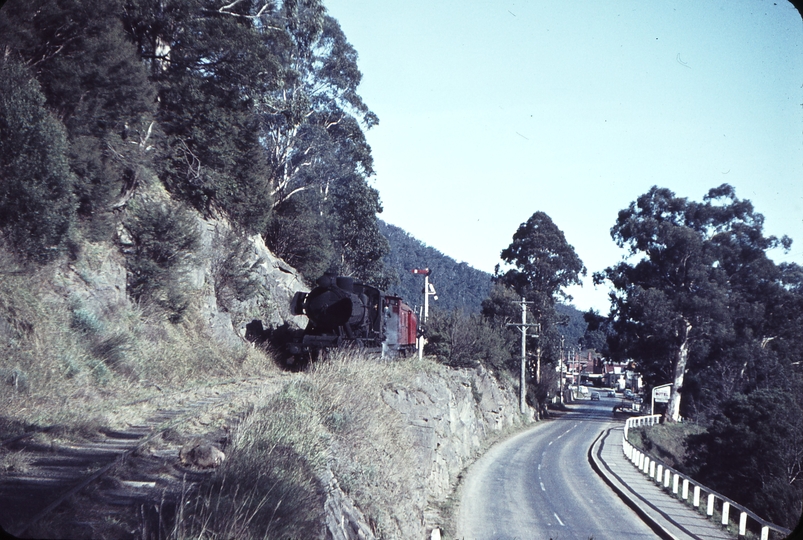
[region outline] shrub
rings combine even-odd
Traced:
[[[0,180],[0,233],[18,253],[38,262],[49,262],[61,253],[66,238],[75,220],[76,207],[72,193],[75,178],[70,171],[66,154],[67,146],[64,126],[43,107],[45,100],[36,81],[31,78],[22,67],[7,58],[0,61]]]
[[[139,197],[131,206],[131,213],[125,223],[134,245],[127,258],[128,280],[128,294],[138,301],[155,304],[167,312],[169,321],[178,322],[189,304],[187,278],[187,266],[201,242],[195,215],[184,207],[169,200],[156,200]]]
[[[743,504],[766,519],[786,527],[793,527],[799,518],[803,481],[800,472],[803,468],[803,409],[800,402],[800,396],[780,389],[758,389],[748,394],[734,394],[720,405],[721,411],[704,433],[690,436],[688,444],[689,461],[693,468],[695,479]]]
[[[215,277],[215,294],[219,305],[226,309],[231,309],[233,299],[242,302],[254,296],[260,288],[260,280],[254,269],[265,261],[260,258],[253,256],[250,252],[252,246],[248,238],[244,235],[230,229],[219,243],[224,250],[218,252],[213,262],[213,269]]]
[[[504,369],[511,361],[504,335],[490,323],[478,314],[467,314],[458,310],[446,313],[435,310],[427,323],[425,331],[427,342],[425,352],[436,356],[438,361],[452,367],[473,367],[480,363],[496,370]]]

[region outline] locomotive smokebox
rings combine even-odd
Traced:
[[[317,288],[307,295],[305,307],[305,311],[310,320],[320,329],[333,329],[350,324],[358,323],[364,319],[366,307],[359,297],[342,289],[334,288],[327,289]]]
[[[340,288],[349,293],[354,293],[354,279],[350,277],[341,276],[336,278],[336,285]]]

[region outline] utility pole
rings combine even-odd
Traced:
[[[507,326],[513,326],[518,327],[522,334],[521,349],[520,384],[520,411],[523,415],[526,410],[526,340],[528,327],[536,327],[536,332],[535,336],[537,337],[540,330],[538,323],[527,323],[527,309],[525,305],[535,303],[526,301],[522,296],[520,303],[522,314],[522,323],[508,323]]]
[[[559,388],[558,392],[559,398],[559,402],[562,406],[563,402],[563,364],[564,342],[565,336],[561,335],[560,351],[559,362]]]

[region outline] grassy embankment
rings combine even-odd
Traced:
[[[321,531],[324,488],[320,483],[330,470],[380,535],[399,530],[393,514],[401,514],[414,498],[416,468],[401,417],[382,402],[378,389],[393,383],[402,385],[423,370],[448,370],[430,360],[389,363],[336,357],[316,366],[303,376],[296,377],[278,393],[257,397],[234,435],[224,465],[208,476],[198,490],[189,491],[183,512],[173,530],[173,538],[317,537]],[[281,371],[266,354],[251,348],[226,349],[212,342],[197,308],[190,306],[180,323],[171,323],[158,313],[125,301],[98,314],[53,285],[59,270],[55,265],[33,272],[6,272],[0,282],[0,301],[4,338],[2,342],[0,440],[39,428],[57,426],[47,436],[67,440],[93,437],[102,429],[136,423],[150,411],[131,402],[240,377],[278,377]],[[24,471],[27,457],[19,453],[0,450],[0,475]]]
[[[630,429],[628,438],[630,443],[641,450],[660,460],[665,464],[682,472],[686,469],[684,465],[686,458],[686,442],[689,436],[704,432],[704,427],[694,423],[663,423],[657,425]]]
[[[325,490],[321,480],[334,475],[343,490],[365,514],[372,529],[384,537],[398,536],[403,527],[396,516],[421,515],[423,482],[402,417],[381,400],[381,389],[393,384],[408,388],[420,372],[438,372],[448,377],[449,368],[428,359],[382,362],[340,355],[316,365],[275,392],[254,396],[226,451],[227,459],[196,489],[187,490],[181,513],[172,530],[173,538],[317,537],[321,533]],[[105,428],[119,428],[138,423],[154,410],[141,401],[243,377],[281,378],[283,371],[262,351],[248,347],[227,348],[214,343],[198,307],[191,302],[180,322],[169,322],[159,310],[122,301],[97,312],[68,287],[57,285],[65,269],[54,264],[32,272],[15,270],[12,260],[4,260],[0,292],[0,356],[0,388],[0,441],[31,430],[55,426],[46,436],[61,440],[91,439]],[[0,449],[0,475],[18,473],[27,467],[25,455]],[[92,273],[83,268],[98,247],[86,245],[82,256],[71,263],[76,274],[92,280]]]

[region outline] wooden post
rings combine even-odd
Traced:
[[[564,337],[565,336],[561,335],[560,351],[559,360],[559,381],[558,388],[559,398],[559,402],[562,406],[563,402],[563,365],[564,343]]]
[[[521,354],[520,377],[520,411],[523,415],[525,411],[526,399],[526,338],[527,334],[526,319],[526,305],[524,297],[522,297],[521,302],[522,316],[521,325]]]
[[[527,327],[537,327],[538,323],[526,323],[527,316],[526,305],[534,303],[526,301],[523,296],[520,302],[522,313],[522,323],[508,323],[508,326],[514,326],[519,327],[522,335],[521,348],[520,383],[520,413],[523,414],[526,412],[526,347]],[[536,338],[538,335],[539,329],[536,328]]]

